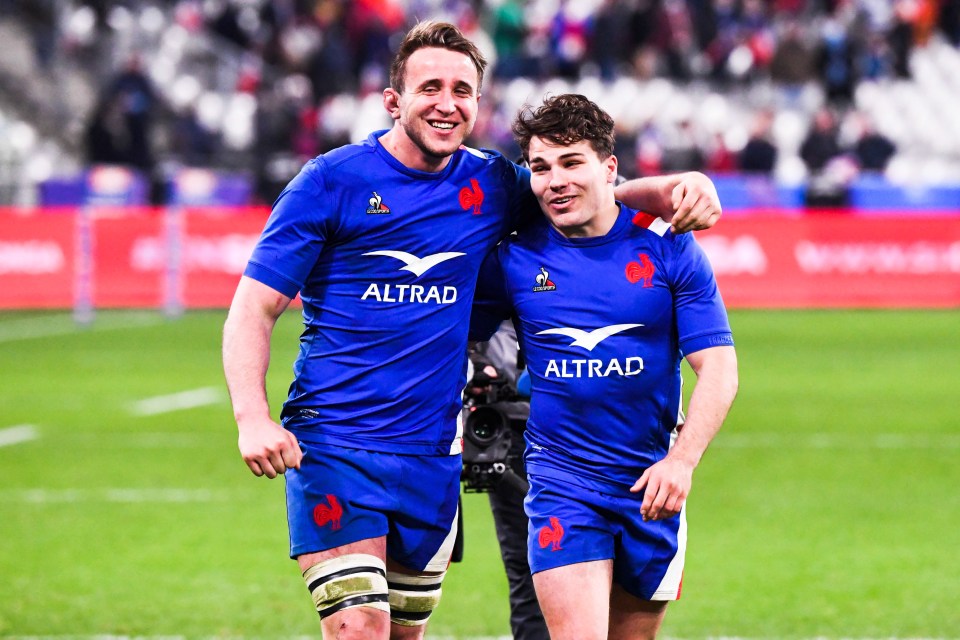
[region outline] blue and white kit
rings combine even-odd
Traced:
[[[529,186],[529,173],[495,152],[460,148],[441,172],[431,173],[407,168],[386,151],[378,140],[386,131],[377,131],[362,143],[343,147],[309,161],[280,195],[244,274],[290,297],[301,295],[304,325],[294,376],[281,416],[282,424],[304,444],[417,456],[449,456],[461,453],[461,392],[465,384],[467,332],[477,273],[486,254],[526,216],[538,211]],[[350,514],[345,510],[339,525],[357,540],[386,533],[350,529]],[[292,549],[304,549],[292,524],[306,519],[291,517]],[[299,505],[288,495],[288,507],[313,510],[316,504]],[[300,473],[312,473],[308,463]],[[443,462],[444,474],[453,465]]]
[[[642,496],[628,491],[646,468],[665,457],[682,416],[681,360],[684,355],[712,347],[733,345],[729,322],[709,263],[691,234],[674,235],[664,221],[621,205],[617,221],[607,235],[590,238],[565,238],[543,218],[515,237],[508,238],[487,258],[481,271],[470,337],[479,341],[489,337],[503,318],[513,317],[532,382],[531,412],[526,432],[527,446],[525,458],[532,488],[526,503],[530,524],[530,559],[533,572],[582,561],[615,558],[615,579],[631,593],[646,600],[678,598],[685,537],[684,513],[664,521],[642,523],[639,511]],[[605,536],[619,544],[588,538],[604,522],[613,524]],[[640,548],[652,544],[667,546],[652,553]]]

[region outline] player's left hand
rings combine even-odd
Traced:
[[[688,172],[680,175],[680,181],[674,188],[672,192],[672,205],[675,213],[671,221],[671,228],[673,232],[678,234],[690,231],[707,229],[715,225],[722,214],[721,204],[714,183],[705,174],[698,172]]]
[[[635,493],[645,489],[644,496],[640,509],[643,521],[667,519],[679,513],[683,506],[691,488],[692,482],[693,467],[684,462],[667,457],[648,468],[637,481],[630,490]]]

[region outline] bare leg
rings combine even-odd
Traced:
[[[667,601],[650,601],[639,599],[629,594],[619,586],[614,584],[611,591],[610,608],[609,640],[652,640],[656,637],[665,615],[667,605]]]
[[[606,640],[608,630],[612,568],[612,560],[601,560],[574,564],[536,573],[533,578],[536,591],[552,640]]]

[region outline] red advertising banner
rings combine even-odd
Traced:
[[[886,215],[879,217],[849,213],[809,213],[792,215],[774,214],[728,215],[713,230],[697,233],[697,238],[710,258],[725,300],[729,307],[797,308],[802,307],[960,307],[960,215]]]
[[[39,214],[34,210],[0,210],[0,308],[11,309],[46,308],[71,308],[74,303],[74,284],[76,269],[76,218],[74,209],[59,209]]]
[[[84,211],[89,217],[92,250],[91,273],[91,299],[93,308],[139,307],[146,308],[162,308],[166,300],[165,268],[176,266],[171,264],[164,209],[151,208],[133,208],[91,208]]]
[[[228,307],[240,276],[269,213],[266,208],[111,209],[100,207],[83,209],[0,210],[0,308],[141,307],[166,309]],[[712,263],[728,307],[794,308],[799,307],[960,307],[960,213],[891,213],[875,216],[846,212],[728,213],[714,230],[696,233]]]
[[[181,299],[185,307],[228,307],[231,301],[237,284],[268,217],[269,211],[263,208],[245,209],[196,209],[184,211],[181,256],[180,262],[183,273]]]

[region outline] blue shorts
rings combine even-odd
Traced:
[[[640,513],[642,494],[632,494],[623,489],[623,494],[614,495],[595,491],[549,478],[530,476],[530,489],[524,504],[529,519],[528,554],[532,573],[583,562],[613,559],[613,581],[635,597],[645,600],[677,600],[680,596],[686,539],[685,510],[670,519],[644,522]]]
[[[418,571],[443,571],[448,567],[457,528],[459,486],[462,463],[460,456],[424,456],[400,455],[299,442],[304,453],[300,469],[290,469],[285,473],[287,508],[291,557],[325,550],[366,539],[386,536],[388,557],[406,568]]]

